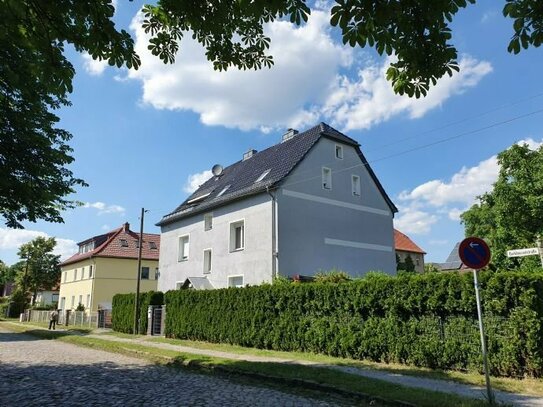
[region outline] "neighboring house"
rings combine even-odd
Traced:
[[[397,209],[385,192],[361,151],[357,141],[322,123],[302,133],[289,129],[280,143],[260,152],[250,150],[243,155],[243,159],[223,169],[217,165],[213,168],[214,176],[203,184],[176,209],[162,218],[158,224],[161,228],[160,279],[157,287],[163,291],[184,287],[207,288],[254,285],[272,281],[274,276],[311,276],[320,270],[341,269],[354,276],[360,276],[371,270],[380,270],[393,275],[396,271],[393,229],[393,217]]]
[[[58,304],[59,296],[60,284],[58,284],[50,290],[45,290],[37,292],[35,300],[32,304],[46,305],[50,305],[56,303]]]
[[[131,231],[127,222],[119,228],[107,233],[93,237],[78,243],[79,249],[78,253],[61,263],[61,278],[59,308],[63,310],[68,309],[75,309],[80,302],[88,310],[95,311],[100,308],[105,309],[111,309],[112,298],[115,294],[135,292],[137,282],[136,278],[139,246],[139,234]],[[143,234],[142,258],[140,274],[141,279],[140,288],[141,292],[157,290],[158,263],[160,246],[160,236],[156,234]]]
[[[394,229],[394,234],[395,248],[396,254],[401,262],[405,262],[405,261],[409,255],[412,260],[415,267],[415,271],[422,273],[424,272],[424,256],[426,253],[408,237],[408,236],[396,229]]]
[[[0,293],[0,297],[6,297],[11,295],[15,290],[16,286],[15,282],[8,282],[1,286],[0,289],[1,287]]]
[[[457,242],[444,263],[435,263],[436,267],[437,267],[442,271],[468,271],[472,270],[472,269],[463,264],[462,260],[460,259],[459,252],[459,247],[461,242]]]

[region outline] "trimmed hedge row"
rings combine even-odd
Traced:
[[[132,334],[134,330],[134,315],[135,293],[130,293],[128,294],[117,294],[113,297],[112,304],[112,329],[119,332],[129,333]],[[141,334],[146,334],[148,322],[147,317],[147,313],[149,305],[162,305],[164,302],[164,296],[162,292],[157,292],[152,291],[141,293],[139,299],[140,309],[139,313],[140,317],[139,332]]]
[[[421,274],[395,277],[374,274],[353,282],[338,284],[312,284],[268,285],[236,289],[232,288],[208,291],[181,290],[166,292],[166,336],[279,350],[316,352],[335,356],[411,364],[432,368],[477,370],[482,366],[472,274],[442,273]],[[494,375],[541,377],[543,373],[543,276],[535,273],[507,272],[483,272],[481,276],[482,294],[491,370]]]

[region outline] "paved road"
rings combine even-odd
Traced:
[[[164,406],[331,406],[331,402],[283,392],[273,389],[234,382],[221,378],[153,365],[143,360],[86,348],[51,340],[43,340],[31,336],[9,332],[0,328],[0,406],[41,406],[45,405],[88,406],[139,406],[143,405]]]

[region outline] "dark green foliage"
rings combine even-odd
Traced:
[[[540,264],[538,256],[531,256],[512,258],[506,257],[507,250],[531,247],[535,246],[537,237],[543,230],[543,145],[534,151],[526,144],[512,146],[497,156],[500,167],[498,178],[494,184],[492,190],[479,197],[479,201],[460,216],[464,224],[467,236],[478,236],[485,239],[489,244],[492,250],[492,264],[500,269],[525,268],[532,268]]]
[[[133,333],[134,329],[134,313],[135,293],[130,293],[128,294],[117,294],[113,297],[112,306],[112,327],[114,331],[128,333]],[[162,292],[149,291],[151,292],[141,293],[139,301],[140,305],[140,318],[139,333],[144,335],[147,331],[147,313],[149,305],[162,305],[164,302],[164,296]]]
[[[340,284],[301,284],[256,286],[239,289],[232,288],[209,291],[180,290],[166,292],[166,335],[171,337],[227,343],[275,350],[316,352],[336,356],[387,362],[397,362],[433,368],[478,370],[482,367],[472,274],[428,273],[424,274],[408,274],[398,277],[374,274],[362,279]],[[527,375],[540,377],[543,373],[543,275],[517,272],[499,273],[486,272],[481,275],[482,292],[492,373],[498,375]]]
[[[327,272],[319,271],[315,276],[314,281],[317,283],[338,283],[347,282],[351,280],[349,274],[341,270],[335,268]]]

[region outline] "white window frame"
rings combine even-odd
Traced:
[[[211,212],[209,213],[204,214],[204,231],[207,231],[212,230],[213,226],[213,213]]]
[[[243,251],[245,248],[245,219],[238,219],[240,220],[233,221],[229,223],[229,251],[234,252]],[[241,247],[236,248],[236,233],[235,231],[238,225],[242,224],[241,243]]]
[[[229,189],[231,185],[229,185],[231,184],[227,185],[218,193],[216,197],[220,197]]]
[[[91,296],[90,294],[87,294],[86,304],[86,308],[88,309],[90,308],[90,304]]]
[[[322,189],[327,190],[332,190],[332,171],[330,168],[326,167],[322,167],[322,179],[321,181]]]
[[[89,279],[92,279],[93,277],[93,265],[90,265],[89,268]]]
[[[74,307],[75,299],[75,295],[72,295],[71,298],[71,309],[75,308]]]
[[[186,235],[182,235],[178,236],[178,262],[182,262],[187,261],[189,260],[190,252],[190,234],[184,234]],[[181,243],[181,239],[185,239],[183,238],[187,238],[187,252],[185,257],[184,248],[184,244],[182,247]]]
[[[359,175],[353,174],[352,173],[351,177],[352,195],[358,197],[362,196],[361,195],[361,180]]]
[[[212,248],[208,248],[203,250],[203,274],[210,274],[212,271],[213,262],[212,259]],[[209,261],[206,257],[206,253],[209,253]]]
[[[343,160],[344,155],[343,146],[338,144],[335,144],[334,153],[336,159],[338,159]],[[339,151],[339,156],[338,154]]]
[[[240,274],[241,275],[228,275],[227,278],[228,288],[234,287],[235,288],[239,288],[244,287],[245,282],[244,279],[244,275]],[[241,285],[233,285],[231,284],[231,280],[235,278],[238,278],[241,277],[242,281]]]
[[[74,268],[74,276],[73,281],[76,281],[77,279],[78,271],[77,267],[75,270]]]
[[[80,303],[82,306],[83,304],[83,295],[79,295],[79,296],[78,307]]]

